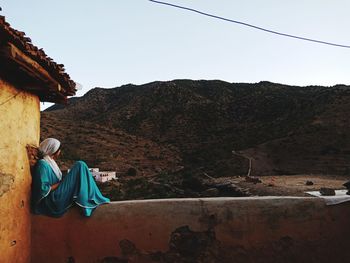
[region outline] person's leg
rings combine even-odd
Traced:
[[[53,191],[50,197],[51,201],[51,206],[55,206],[55,210],[59,211],[63,211],[70,207],[73,203],[74,202],[74,198],[79,187],[80,177],[79,179],[80,175],[79,171],[83,165],[82,163],[78,162],[76,162],[68,174],[65,176],[63,178],[56,190]]]
[[[57,189],[58,191],[56,195],[58,199],[62,200],[62,203],[70,205],[73,201],[78,205],[83,208],[83,214],[86,216],[90,216],[92,212],[97,206],[101,204],[110,202],[110,200],[102,195],[98,188],[94,179],[85,162],[81,161],[77,161],[69,172],[62,181],[60,185]]]

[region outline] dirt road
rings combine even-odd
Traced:
[[[342,184],[350,180],[350,176],[319,175],[288,175],[284,176],[264,176],[258,177],[263,183],[258,183],[246,182],[244,177],[241,177],[236,180],[237,185],[244,188],[248,188],[251,194],[261,196],[307,196],[309,195],[304,192],[309,191],[318,191],[322,187],[337,189],[346,189]],[[312,185],[307,185],[306,182],[309,181],[313,183]]]

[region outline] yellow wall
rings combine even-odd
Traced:
[[[40,114],[39,101],[38,97],[29,93],[15,89],[14,87],[0,79],[0,262],[30,262],[31,225],[30,216],[30,196],[31,176],[26,151],[26,144],[32,144],[36,145],[39,143],[40,129]]]

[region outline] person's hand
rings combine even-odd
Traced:
[[[55,183],[57,184],[53,184],[51,187],[52,192],[53,191],[57,189],[60,183]]]

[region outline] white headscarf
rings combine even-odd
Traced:
[[[46,139],[40,143],[39,150],[41,153],[43,157],[43,159],[47,161],[52,169],[59,180],[60,182],[62,179],[62,173],[54,159],[51,158],[51,154],[52,155],[57,152],[60,147],[60,142],[56,139],[52,138],[48,138]]]

